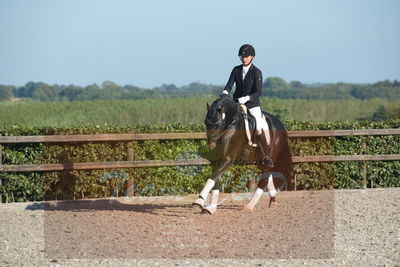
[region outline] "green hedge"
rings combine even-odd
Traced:
[[[114,195],[126,195],[126,180],[133,178],[135,182],[135,194],[144,196],[186,194],[199,192],[211,172],[210,166],[186,166],[181,167],[139,168],[132,169],[19,173],[0,173],[2,181],[0,189],[4,201],[22,201],[108,197]],[[3,164],[37,164],[44,163],[122,161],[127,159],[128,142],[93,142],[91,143],[57,144],[8,144],[3,146]],[[400,136],[354,137],[356,136],[333,138],[299,138],[289,140],[293,156],[317,155],[388,154],[400,154]],[[296,164],[294,170],[296,177],[296,185],[298,189],[361,188],[363,183],[361,171],[363,162],[339,162],[337,163],[318,163]],[[0,134],[5,136],[86,134],[125,133],[195,132],[204,131],[203,125],[187,125],[175,124],[164,126],[115,127],[104,126],[72,128],[29,128],[13,127],[0,129]],[[208,151],[205,140],[152,140],[133,142],[135,160],[160,160],[194,158],[199,157]],[[389,187],[400,186],[400,161],[389,162],[367,162],[367,187]],[[287,121],[285,125],[290,130],[362,129],[400,128],[400,119],[382,122],[320,123]],[[227,171],[221,181],[221,189],[225,192],[246,192],[248,181],[256,176],[257,170],[251,166],[235,166]],[[360,146],[365,140],[366,148]]]

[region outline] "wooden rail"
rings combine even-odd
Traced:
[[[61,143],[84,142],[96,142],[127,141],[156,140],[167,140],[190,139],[205,139],[207,135],[203,132],[199,132],[195,133],[166,133],[144,134],[133,133],[129,134],[104,134],[82,135],[59,135],[37,136],[0,136],[0,144],[15,143]],[[361,130],[325,130],[303,131],[288,131],[288,138],[294,138],[327,137],[350,136],[365,136],[388,135],[400,135],[400,129],[365,129]]]
[[[110,142],[133,141],[156,140],[168,140],[191,139],[206,139],[206,134],[202,132],[196,133],[166,133],[144,134],[138,134],[134,133],[130,134],[98,134],[90,135],[59,135],[37,136],[0,136],[0,144],[15,143],[63,143],[86,142]]]
[[[205,132],[199,132],[197,133],[179,133],[133,134],[110,134],[88,135],[61,135],[39,136],[0,136],[0,152],[3,150],[1,144],[20,143],[63,143],[86,142],[116,142],[124,141],[128,142],[144,140],[168,140],[191,139],[206,139]],[[81,170],[100,169],[129,168],[158,167],[169,166],[202,165],[206,165],[211,163],[204,159],[172,160],[165,161],[157,160],[133,161],[132,148],[128,149],[128,161],[110,162],[67,163],[27,165],[3,165],[0,160],[0,171],[9,172],[51,171]],[[307,131],[288,131],[288,137],[293,138],[327,137],[354,136],[400,135],[400,129],[368,129],[364,130],[329,130]],[[333,155],[315,156],[293,156],[293,163],[326,162],[351,161],[377,161],[400,160],[400,154],[394,154],[390,155],[343,155],[337,156]]]
[[[187,159],[183,160],[155,160],[133,161],[102,162],[74,163],[39,164],[33,165],[28,164],[26,165],[2,165],[2,171],[7,172],[21,172],[44,171],[59,171],[82,170],[105,169],[130,168],[162,167],[173,166],[210,165],[209,161],[205,159]],[[400,160],[400,154],[391,154],[387,155],[347,155],[335,156],[331,155],[319,156],[292,156],[293,163],[305,163],[328,162],[353,161],[387,161]]]

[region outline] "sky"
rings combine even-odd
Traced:
[[[385,80],[400,80],[400,0],[394,0],[179,0],[0,0],[0,84],[21,86],[30,81],[67,85],[71,84],[84,86],[96,83],[100,85],[105,81],[112,81],[120,85],[133,85],[145,88],[151,88],[165,84],[185,85],[195,82],[224,86],[233,67],[241,63],[237,55],[240,45],[251,43],[256,49],[255,65],[262,70],[264,79],[268,77],[280,77],[287,81],[299,81],[305,83],[334,83],[338,82],[369,83]]]

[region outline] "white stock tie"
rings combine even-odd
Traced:
[[[242,70],[242,80],[244,80],[247,73],[250,67],[251,66],[246,66],[248,67],[243,67]]]

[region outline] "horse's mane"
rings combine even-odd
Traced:
[[[238,104],[233,100],[232,96],[228,95],[223,95],[221,96],[217,99],[216,99],[215,103],[216,101],[216,106],[219,107],[223,104],[227,102],[228,103],[233,107],[235,107],[235,109]]]
[[[219,100],[220,98],[220,100],[229,99],[233,101],[233,100],[232,96],[227,94],[222,94],[224,95],[220,96]]]
[[[222,105],[226,100],[231,100],[231,101],[233,100],[231,96],[229,95],[223,95],[221,96],[214,101],[212,105],[218,107]]]

